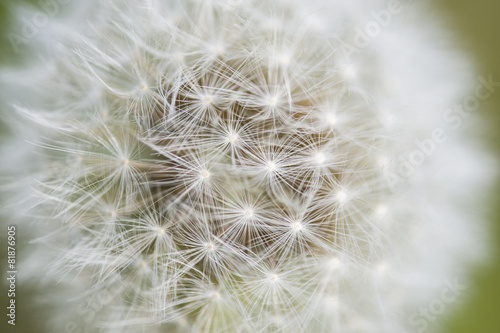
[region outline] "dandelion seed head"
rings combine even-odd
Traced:
[[[477,172],[464,177],[452,171],[469,163],[445,164],[457,158],[456,149],[470,163],[477,160],[461,139],[449,138],[450,149],[441,148],[410,175],[401,176],[399,160],[415,147],[415,136],[431,132],[443,116],[434,110],[442,110],[464,90],[456,68],[427,35],[427,27],[412,27],[411,10],[406,10],[358,53],[346,54],[346,45],[357,37],[351,33],[371,19],[361,9],[387,6],[382,0],[326,1],[270,0],[235,1],[217,0],[149,1],[143,6],[131,0],[100,1],[81,22],[67,22],[79,31],[74,37],[61,29],[51,29],[44,38],[62,46],[44,58],[52,65],[30,76],[17,71],[7,83],[19,82],[22,104],[14,108],[24,121],[15,132],[17,143],[32,142],[19,165],[28,165],[34,170],[26,186],[15,186],[34,225],[33,232],[51,255],[50,263],[33,252],[31,260],[47,266],[46,279],[85,286],[80,295],[60,293],[62,299],[96,298],[104,289],[114,290],[113,298],[100,308],[88,331],[116,332],[157,331],[218,333],[241,332],[400,332],[410,328],[399,313],[427,304],[422,295],[439,294],[427,282],[451,277],[467,259],[454,255],[470,248],[471,261],[477,245],[470,232],[475,226],[450,199],[460,188],[470,188],[468,195],[473,197]],[[74,319],[78,309],[66,306],[62,322]],[[396,303],[392,290],[408,291]],[[17,146],[5,156],[17,157]],[[416,65],[415,54],[426,54]],[[33,42],[34,53],[43,51]]]
[[[165,233],[165,229],[162,227],[158,227],[160,228],[157,228],[156,232],[159,237],[163,236]]]
[[[388,213],[389,209],[386,204],[378,204],[375,209],[375,211],[374,213],[377,218],[382,218]]]
[[[323,165],[325,163],[326,159],[325,153],[319,152],[317,153],[316,153],[314,157],[315,161],[318,165]]]
[[[221,298],[221,296],[220,292],[216,291],[213,291],[210,296],[215,300],[217,300]]]
[[[266,163],[266,167],[269,172],[273,172],[276,171],[277,167],[276,163],[273,161],[269,161]]]
[[[247,209],[245,212],[245,217],[250,218],[252,218],[254,216],[254,212],[253,209]]]
[[[177,63],[182,64],[184,63],[185,59],[185,57],[183,53],[179,52],[175,52],[173,56],[173,57]]]
[[[277,62],[281,65],[283,66],[287,66],[290,65],[291,61],[291,56],[285,53],[286,54],[281,54],[276,57]]]
[[[224,46],[219,44],[220,45],[216,45],[212,47],[213,53],[218,56],[222,55],[225,51],[225,50]]]
[[[335,199],[341,203],[347,201],[348,197],[348,194],[343,190],[338,190],[335,194]]]
[[[326,113],[325,118],[326,122],[331,126],[333,126],[337,124],[337,118],[333,112],[328,112],[330,113]]]
[[[210,242],[206,244],[206,248],[208,252],[209,250],[209,252],[215,250],[215,245],[211,242]]]
[[[280,280],[279,275],[278,275],[274,273],[269,275],[269,279],[271,283],[276,283]]]
[[[238,134],[236,133],[232,133],[228,136],[228,140],[231,144],[232,143],[236,142],[239,138]]]
[[[266,105],[270,107],[276,107],[279,101],[279,97],[277,96],[269,96],[266,101]]]
[[[213,104],[214,100],[213,96],[209,95],[205,96],[204,95],[203,101],[203,105],[205,106],[209,106]]]
[[[347,64],[341,67],[341,74],[347,79],[353,79],[357,77],[358,71],[355,65],[351,63],[352,64]]]
[[[341,264],[341,262],[339,258],[335,257],[334,257],[330,259],[329,259],[328,263],[331,268],[336,268],[340,266]]]
[[[300,232],[303,228],[303,226],[301,222],[293,222],[291,226],[293,231],[298,232]]]

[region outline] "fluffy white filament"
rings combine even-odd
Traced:
[[[349,55],[342,51],[346,43],[353,43],[355,28],[365,26],[370,8],[385,8],[383,1],[332,2],[316,11],[299,1],[259,1],[171,0],[138,2],[125,1],[103,1],[88,19],[91,28],[74,37],[55,29],[50,43],[61,43],[61,49],[51,58],[44,77],[28,84],[32,91],[39,90],[39,100],[17,108],[40,132],[34,141],[44,160],[36,169],[33,199],[38,241],[52,249],[54,258],[40,275],[81,286],[75,303],[84,303],[107,290],[113,290],[108,300],[99,304],[94,320],[83,323],[72,310],[58,311],[61,317],[91,331],[99,329],[109,332],[400,332],[408,327],[408,317],[398,313],[429,300],[435,291],[431,284],[460,273],[449,255],[465,244],[474,253],[476,244],[466,237],[470,230],[453,203],[429,199],[432,194],[452,195],[454,182],[466,184],[467,178],[433,182],[436,169],[429,164],[421,165],[413,175],[394,184],[391,175],[398,171],[398,156],[412,148],[414,138],[431,129],[443,109],[462,88],[457,80],[443,80],[447,59],[423,41],[418,28],[402,24],[410,9],[397,18],[363,50]]]

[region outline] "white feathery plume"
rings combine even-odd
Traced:
[[[356,40],[355,30],[370,21],[369,10],[386,8],[385,1],[308,1],[152,0],[148,1],[117,0],[94,3],[83,20],[66,23],[63,15],[39,35],[32,48],[58,44],[58,48],[46,54],[43,65],[35,65],[34,73],[17,71],[2,75],[2,85],[22,86],[22,95],[13,94],[16,114],[8,117],[15,131],[12,143],[25,153],[5,148],[4,153],[15,163],[33,165],[14,177],[25,186],[15,190],[16,181],[4,186],[25,199],[9,212],[24,224],[20,209],[29,217],[35,247],[25,265],[30,278],[44,277],[45,286],[60,282],[54,292],[62,301],[47,331],[68,330],[66,323],[87,332],[260,332],[400,332],[413,329],[403,311],[411,311],[439,294],[435,284],[465,276],[465,264],[485,252],[481,242],[482,220],[468,218],[454,196],[457,187],[471,187],[464,199],[472,198],[482,186],[478,178],[482,157],[469,147],[464,148],[462,139],[451,135],[446,144],[408,177],[390,178],[401,170],[399,156],[413,149],[415,138],[431,134],[445,109],[470,87],[457,70],[463,61],[452,51],[443,51],[426,38],[438,27],[421,27],[410,20],[422,11],[419,5],[401,2],[404,12],[392,12],[391,22],[361,50],[346,53],[346,44]],[[435,179],[449,159],[469,162],[453,177]],[[457,147],[464,149],[460,156],[445,154]]]

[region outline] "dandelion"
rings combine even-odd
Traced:
[[[75,36],[56,29],[49,36],[62,46],[42,79],[24,81],[21,75],[11,82],[24,84],[39,97],[21,101],[16,107],[27,133],[35,130],[34,146],[41,161],[27,178],[33,179],[27,211],[32,217],[35,242],[51,255],[39,261],[48,268],[31,274],[34,279],[43,275],[49,284],[55,281],[79,285],[74,291],[56,290],[57,296],[74,302],[57,302],[68,310],[58,312],[69,320],[79,321],[69,309],[112,288],[110,300],[100,303],[92,321],[78,324],[90,331],[117,332],[400,332],[408,328],[408,319],[400,313],[424,302],[438,291],[430,283],[458,273],[467,258],[456,260],[453,253],[466,246],[472,255],[479,252],[472,228],[453,201],[428,203],[426,197],[438,193],[448,197],[456,186],[469,185],[469,177],[434,182],[435,167],[423,163],[413,176],[394,185],[387,175],[398,171],[394,161],[413,144],[414,137],[432,128],[441,108],[463,92],[462,80],[446,80],[434,70],[441,67],[456,69],[431,45],[412,40],[412,36],[425,36],[427,30],[398,20],[361,52],[349,55],[341,52],[353,29],[369,18],[361,8],[346,2],[332,2],[319,10],[298,1],[163,0],[140,3],[120,0],[99,2]],[[412,55],[432,53],[432,59],[418,65]],[[30,163],[34,153],[27,153],[22,163]],[[447,242],[442,241],[440,230],[445,230]],[[374,2],[356,1],[371,8]],[[48,331],[61,329],[56,322]]]

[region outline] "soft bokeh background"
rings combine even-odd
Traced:
[[[475,271],[472,290],[468,297],[460,307],[446,318],[444,333],[496,333],[500,332],[500,181],[497,180],[488,204],[489,209],[486,213],[491,223],[491,227],[495,242],[495,246],[491,261]],[[496,82],[500,81],[500,0],[439,0],[435,2],[447,20],[448,26],[454,31],[460,46],[472,56],[476,62],[474,65],[477,69],[480,75],[487,76],[491,74]],[[486,121],[487,130],[481,133],[482,139],[496,155],[500,157],[500,91],[496,91],[489,100],[481,104],[480,111]]]
[[[497,180],[487,205],[484,213],[491,222],[491,233],[495,241],[493,259],[475,269],[473,282],[467,293],[453,311],[441,318],[444,322],[442,333],[500,333],[500,180]],[[456,38],[455,43],[471,56],[471,67],[476,69],[479,75],[486,77],[491,74],[496,82],[500,81],[500,0],[434,0],[435,7],[442,15],[447,27],[453,31]],[[1,310],[0,332],[42,332],[39,323],[49,314],[44,314],[40,308],[34,311],[34,307],[29,304],[34,291],[24,285],[21,293],[16,295],[17,309],[17,324],[15,328],[6,324],[5,310]],[[496,91],[488,101],[482,103],[479,111],[486,120],[486,130],[479,133],[483,142],[500,158],[500,91]],[[8,6],[20,0],[0,0],[0,63],[3,67],[7,64],[13,65],[22,63],[22,57],[15,54],[7,38],[7,33],[12,30]],[[2,282],[4,280],[6,256],[5,230],[0,230],[1,242],[0,253]],[[2,284],[0,291],[1,308],[7,305],[6,285]],[[8,131],[0,120],[0,141],[3,136],[8,135]],[[22,228],[18,228],[18,237],[21,241],[17,247],[21,247],[24,241]],[[1,102],[0,114],[5,111]],[[0,157],[0,163],[8,163]],[[38,1],[27,1],[36,5]]]

